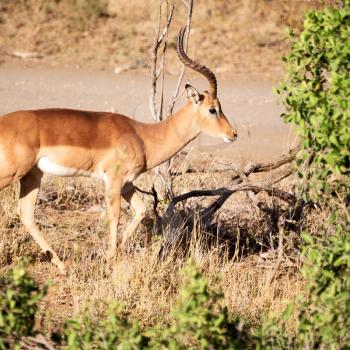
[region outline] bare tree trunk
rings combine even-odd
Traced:
[[[154,120],[158,122],[164,119],[164,93],[165,67],[167,46],[168,34],[173,17],[175,6],[174,4],[169,5],[169,1],[160,0],[159,7],[159,12],[156,35],[156,39],[152,51],[151,87],[150,104],[150,109]],[[172,158],[162,165],[156,168],[155,172],[162,183],[165,196],[166,199],[170,201],[174,197],[173,188],[173,176],[171,171],[172,165]],[[169,103],[167,117],[172,114],[176,102],[183,92],[180,89],[184,74],[185,66],[182,65],[177,84],[172,97]],[[184,4],[188,7],[187,23],[187,27],[190,28],[191,24],[193,8],[193,0],[184,1]],[[190,30],[187,31],[185,48],[187,51]],[[165,16],[166,22],[162,30],[161,29],[161,24]],[[165,13],[163,13],[163,9],[164,5],[166,9]],[[161,51],[160,58],[158,57],[160,49]],[[159,102],[157,107],[157,95]]]

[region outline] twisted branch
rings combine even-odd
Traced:
[[[293,173],[293,166],[291,163],[295,158],[298,148],[297,146],[288,153],[275,161],[249,163],[242,171],[231,165],[231,169],[235,171],[238,175],[233,180],[231,187],[225,187],[209,190],[193,190],[173,198],[166,209],[165,222],[170,225],[164,244],[159,253],[159,257],[163,258],[168,250],[179,238],[183,234],[184,230],[178,230],[184,226],[193,224],[194,215],[184,218],[179,217],[179,213],[175,213],[175,207],[177,203],[182,202],[190,198],[208,196],[220,196],[210,204],[210,205],[199,212],[199,218],[203,228],[208,228],[212,223],[215,214],[232,194],[239,192],[251,192],[255,194],[260,192],[264,192],[271,196],[276,197],[292,205],[296,204],[297,200],[294,195],[283,190],[275,187],[275,185]],[[247,178],[253,173],[258,173],[261,172],[270,172],[261,182],[252,182]],[[285,166],[284,168],[276,173],[272,174],[271,171],[279,168]]]

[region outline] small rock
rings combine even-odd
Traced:
[[[118,74],[125,70],[124,68],[119,66],[120,67],[116,67],[114,70],[114,73],[117,74]]]
[[[85,212],[90,213],[101,213],[105,211],[104,208],[103,208],[100,206],[96,205],[91,207]]]
[[[75,191],[75,186],[69,185],[67,186],[66,187],[66,191],[69,193],[74,193]]]
[[[106,0],[108,1],[107,6],[107,14],[112,17],[118,15],[118,10],[120,10],[120,4],[117,3],[120,1],[116,0]]]

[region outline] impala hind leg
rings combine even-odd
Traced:
[[[123,198],[127,201],[136,212],[134,217],[132,221],[123,233],[122,240],[122,247],[123,247],[135,231],[138,226],[143,219],[146,215],[146,207],[144,203],[140,197],[136,192],[135,187],[130,183],[124,187]]]
[[[38,168],[34,168],[20,180],[20,197],[19,202],[18,213],[23,224],[27,230],[39,245],[43,251],[50,259],[53,264],[57,266],[59,270],[62,274],[66,274],[65,266],[51,247],[42,234],[36,225],[34,219],[34,213],[35,205],[40,186],[41,180],[43,174]]]
[[[107,206],[107,211],[109,223],[110,232],[109,243],[109,247],[107,253],[107,259],[111,259],[115,256],[117,245],[117,235],[119,219],[120,215],[121,197],[121,187],[119,184],[115,184],[112,188],[107,188],[106,198]]]

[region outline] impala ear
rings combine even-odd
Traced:
[[[204,96],[199,93],[195,88],[188,84],[185,85],[185,86],[187,97],[187,99],[193,102],[193,103],[200,104],[203,100]]]

